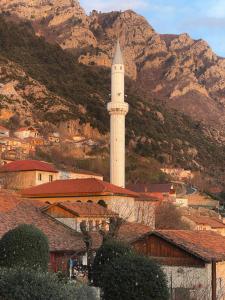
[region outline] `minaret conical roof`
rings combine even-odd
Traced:
[[[119,39],[118,38],[117,42],[115,54],[113,60],[113,65],[118,64],[122,64],[122,65],[124,64],[123,57],[120,45]]]

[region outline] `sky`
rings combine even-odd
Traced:
[[[201,38],[207,41],[209,44],[218,55],[225,57],[225,0],[81,0],[80,3],[87,13],[94,9],[104,12],[108,12],[114,10],[121,10],[132,9],[145,17],[156,31],[160,33],[180,34],[185,32],[189,34],[192,38],[197,39]]]

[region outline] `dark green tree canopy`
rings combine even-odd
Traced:
[[[9,231],[4,235],[0,241],[0,266],[7,267],[17,267],[17,266],[30,268],[33,269],[42,269],[43,271],[47,271],[49,259],[49,249],[48,240],[41,230],[32,225],[22,224],[24,225],[20,225],[14,229]]]
[[[106,264],[110,263],[116,258],[130,254],[132,252],[131,248],[127,245],[121,242],[113,240],[108,240],[103,243],[103,244],[99,249],[96,254],[96,256],[93,264],[91,278],[93,281],[93,285],[101,287],[102,285],[102,279],[103,281],[102,275]]]
[[[104,296],[104,300],[122,300],[126,299],[133,300],[169,300],[169,295],[166,278],[163,272],[159,266],[153,261],[146,257],[141,256],[133,255],[129,255],[125,257],[122,256],[115,259],[109,264],[105,265],[102,275]]]
[[[23,269],[19,268],[17,269],[0,269],[0,299],[9,300],[96,300],[96,294],[94,290],[90,287],[84,286],[68,283],[64,283],[58,280],[57,276],[53,274],[47,273],[42,273],[42,272],[29,269]]]

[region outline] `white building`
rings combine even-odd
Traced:
[[[9,130],[6,128],[2,126],[0,126],[0,137],[9,137]]]
[[[123,59],[119,41],[117,43],[115,55],[113,60],[111,76],[111,101],[107,106],[110,116],[110,180],[112,184],[122,187],[125,187],[125,117],[129,109],[128,104],[124,100],[124,82],[125,72]]]
[[[39,133],[38,132],[35,128],[31,127],[27,127],[23,128],[20,128],[14,132],[14,134],[17,138],[22,139],[28,138],[30,137],[34,138],[39,137]]]

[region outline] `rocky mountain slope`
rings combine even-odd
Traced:
[[[77,55],[79,62],[87,65],[110,66],[112,54],[116,38],[119,37],[124,50],[127,75],[138,81],[151,97],[164,100],[168,106],[183,112],[198,121],[202,121],[217,130],[214,135],[223,137],[225,104],[225,59],[217,56],[205,41],[192,39],[187,34],[175,35],[160,35],[152,28],[144,18],[131,11],[104,13],[92,12],[90,16],[87,16],[77,0],[48,0],[44,1],[38,0],[1,0],[0,10],[14,20],[19,19],[31,21],[38,36],[43,36],[50,42],[56,42],[64,49],[68,49]]]
[[[185,34],[178,36],[157,34],[144,18],[131,11],[102,14],[95,12],[87,17],[77,1],[61,0],[47,1],[33,0],[1,0],[0,7],[3,16],[0,20],[0,96],[2,111],[18,112],[33,122],[49,122],[57,125],[64,120],[79,120],[80,124],[89,124],[105,136],[106,145],[108,142],[107,135],[109,127],[109,119],[106,109],[106,103],[109,99],[110,87],[110,67],[115,38],[118,34],[124,49],[127,74],[126,85],[130,110],[127,120],[127,148],[130,156],[137,155],[156,160],[164,164],[178,165],[206,172],[222,180],[224,171],[221,165],[225,156],[223,128],[224,110],[223,97],[224,59],[217,57],[204,41],[194,41]],[[138,162],[135,157],[128,166],[128,172],[135,174]],[[34,37],[43,35],[51,44],[46,43],[42,38]],[[147,175],[142,167],[143,174]],[[56,41],[61,47],[56,46]],[[63,48],[70,50],[65,52]]]

